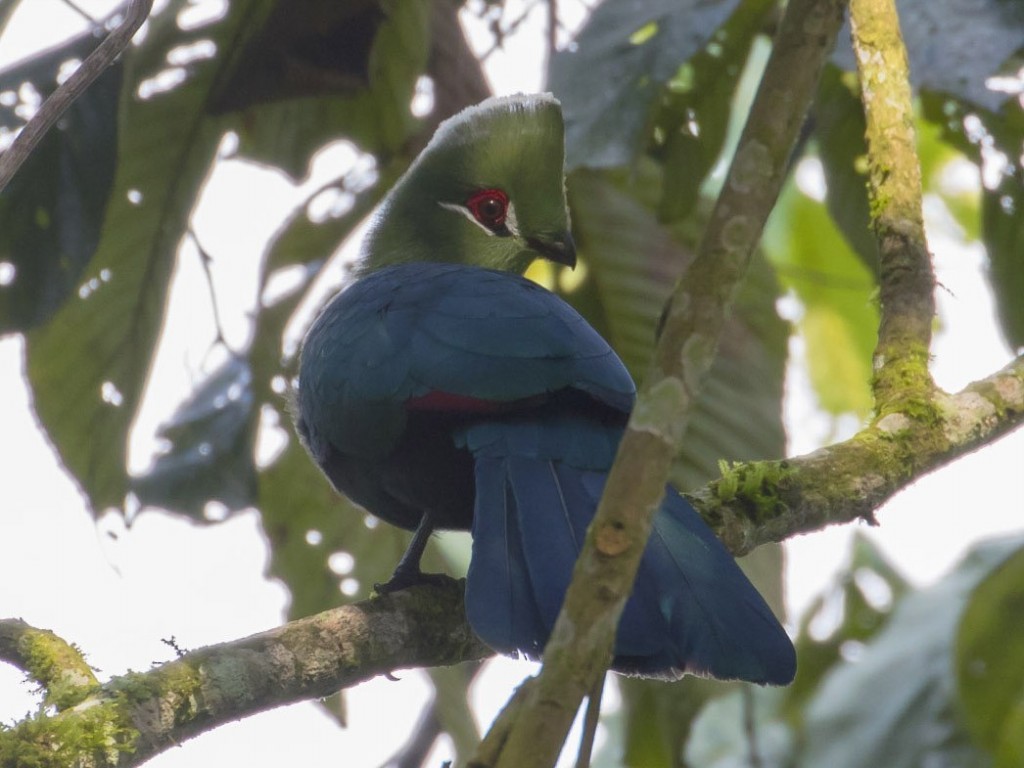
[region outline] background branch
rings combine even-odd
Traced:
[[[150,13],[153,0],[131,0],[123,20],[84,61],[43,103],[38,111],[22,129],[9,148],[0,155],[0,193],[4,189],[46,133],[59,119],[70,106],[130,43],[131,39]]]

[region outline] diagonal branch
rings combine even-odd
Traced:
[[[686,428],[687,417],[701,381],[713,361],[722,325],[765,223],[779,193],[791,153],[817,87],[819,76],[842,22],[845,0],[790,0],[724,186],[695,259],[679,283],[665,314],[665,325],[594,520],[591,525],[560,615],[544,653],[545,663],[495,764],[499,766],[543,766],[553,764],[583,697],[610,662],[615,629],[641,557],[655,510],[659,506],[670,466]]]
[[[38,111],[22,129],[9,148],[0,155],[0,193],[4,189],[46,133],[59,119],[70,106],[128,46],[135,33],[149,15],[154,0],[131,0],[123,20],[66,80],[47,98]]]
[[[936,390],[925,403],[937,418],[925,420],[892,410],[848,440],[793,459],[738,464],[689,498],[734,555],[742,555],[761,544],[820,529],[828,525],[864,519],[874,523],[874,512],[896,493],[922,477],[1024,425],[1024,356],[1019,357],[1005,368],[951,395]]]
[[[450,664],[489,656],[492,652],[475,637],[464,618],[463,583],[450,579],[441,584],[418,587],[327,611],[241,640],[197,650],[143,673],[131,673],[110,680],[79,704],[52,717],[42,713],[9,729],[0,728],[0,765],[32,765],[41,768],[66,768],[71,765],[88,765],[97,768],[125,768],[138,765],[163,750],[224,723],[280,705],[317,698],[396,669]],[[0,638],[27,632],[42,633],[17,620],[0,621]],[[0,640],[0,650],[9,661],[11,644]]]

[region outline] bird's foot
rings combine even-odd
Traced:
[[[374,590],[379,594],[387,594],[414,586],[426,584],[439,585],[452,578],[444,574],[436,573],[425,573],[417,569],[403,570],[398,569],[394,572],[391,578],[387,582],[374,584]]]

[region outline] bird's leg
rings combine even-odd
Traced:
[[[421,569],[421,560],[428,542],[435,528],[432,516],[428,513],[424,513],[410,543],[395,569],[390,579],[386,583],[374,585],[377,592],[382,593],[392,592],[419,584],[432,583],[449,578],[441,574],[424,574]]]

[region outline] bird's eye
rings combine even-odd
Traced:
[[[466,206],[478,222],[489,229],[495,230],[503,226],[505,222],[509,203],[507,195],[501,190],[495,189],[487,189],[476,192],[466,200]]]

